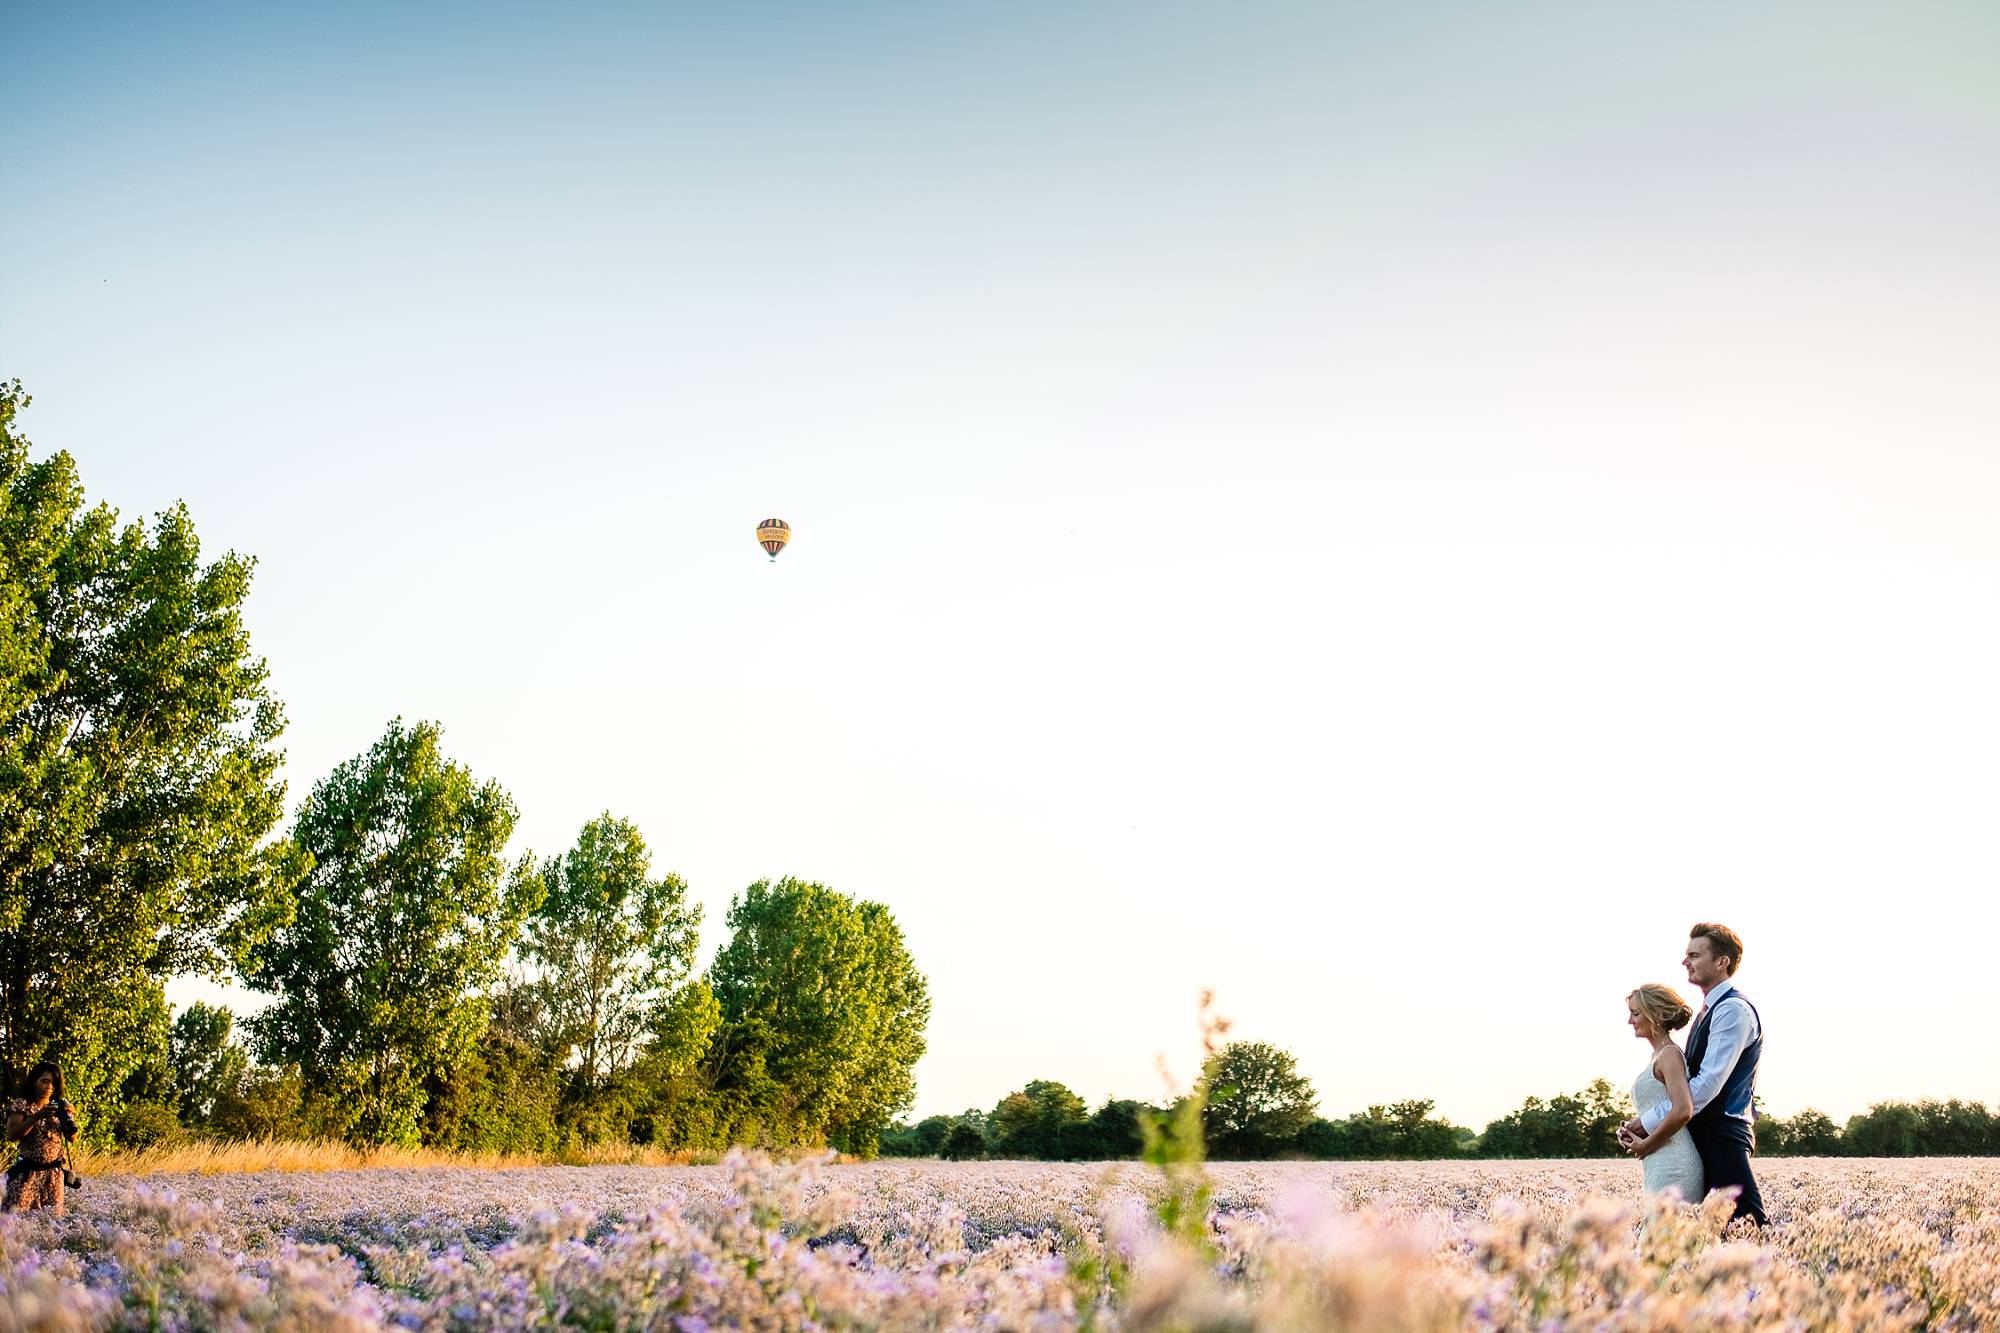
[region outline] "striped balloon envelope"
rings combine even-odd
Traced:
[[[789,525],[781,519],[771,518],[762,522],[757,529],[757,537],[760,544],[767,552],[773,561],[790,539]]]

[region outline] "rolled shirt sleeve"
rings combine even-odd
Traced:
[[[1710,1105],[1723,1088],[1751,1037],[1752,1022],[1747,1002],[1729,1003],[1732,995],[1723,997],[1709,1023],[1709,1034],[1700,1072],[1689,1081],[1694,1113],[1698,1114]],[[1663,1100],[1641,1112],[1640,1120],[1648,1134],[1653,1133],[1671,1112],[1671,1100]]]

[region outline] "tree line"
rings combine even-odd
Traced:
[[[1197,1107],[1208,1152],[1217,1159],[1430,1160],[1461,1158],[1579,1158],[1624,1156],[1616,1141],[1617,1128],[1632,1112],[1630,1097],[1599,1078],[1577,1093],[1525,1098],[1521,1106],[1476,1131],[1434,1116],[1435,1102],[1419,1099],[1374,1106],[1336,1120],[1318,1115],[1318,1096],[1290,1053],[1267,1043],[1236,1041],[1211,1056],[1195,1089],[1169,1107],[1111,1098],[1094,1110],[1062,1083],[1035,1079],[991,1107],[896,1124],[881,1137],[883,1155],[959,1159],[1105,1160],[1135,1157],[1144,1145],[1144,1125],[1164,1123],[1186,1106]],[[2000,1112],[1988,1112],[1983,1104],[1956,1101],[1879,1104],[1841,1124],[1811,1108],[1786,1119],[1759,1113],[1756,1131],[1759,1154],[1810,1156],[2000,1155]]]
[[[27,399],[17,381],[0,384],[0,1075],[10,1087],[38,1059],[59,1060],[91,1141],[142,1144],[185,1133],[343,1138],[352,1142],[534,1152],[614,1139],[679,1147],[830,1145],[864,1155],[911,1098],[930,1005],[926,986],[888,909],[800,879],[759,880],[731,901],[727,939],[706,971],[695,972],[701,914],[678,875],[656,873],[638,829],[606,812],[561,856],[507,855],[519,813],[507,791],[445,755],[436,723],[392,721],[374,744],[317,783],[283,832],[282,711],[242,620],[253,562],[232,552],[206,562],[184,505],[139,524],[87,499],[69,454],[35,461],[15,422]],[[240,1026],[229,1011],[200,1003],[170,1014],[165,981],[188,974],[239,980],[276,1000]]]

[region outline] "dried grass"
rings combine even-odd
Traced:
[[[309,1173],[384,1168],[451,1168],[498,1170],[553,1166],[673,1166],[715,1163],[720,1154],[662,1150],[631,1144],[603,1144],[550,1154],[510,1153],[472,1153],[390,1147],[357,1148],[341,1142],[268,1139],[245,1141],[183,1141],[144,1148],[74,1152],[72,1165],[83,1174],[141,1177],[160,1175],[209,1175],[268,1172]]]

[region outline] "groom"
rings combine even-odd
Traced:
[[[1733,983],[1743,955],[1743,940],[1725,925],[1698,922],[1692,929],[1683,962],[1688,981],[1702,989],[1706,1001],[1689,1034],[1685,1054],[1694,1108],[1688,1128],[1702,1160],[1709,1191],[1732,1186],[1740,1188],[1732,1219],[1750,1217],[1759,1227],[1767,1223],[1749,1159],[1754,1146],[1754,1090],[1763,1037],[1758,1011]],[[1646,1109],[1619,1129],[1619,1142],[1628,1149],[1664,1121],[1672,1106],[1664,1101]]]

